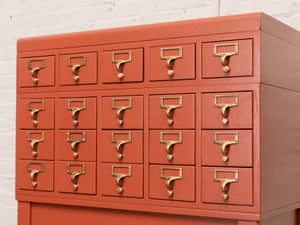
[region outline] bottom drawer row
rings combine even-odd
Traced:
[[[252,205],[252,185],[252,168],[244,168],[202,167],[201,172],[201,201],[207,203],[217,203],[247,205]],[[160,199],[196,202],[196,179],[195,166],[150,165],[149,174],[149,198],[154,199]],[[100,180],[100,191],[102,196],[117,196],[143,198],[143,180],[144,174],[143,165],[139,164],[121,164],[101,163],[99,174]],[[58,192],[65,193],[96,194],[96,178],[97,176],[96,163],[92,162],[86,163],[80,163],[58,162],[55,168],[55,181]],[[25,190],[47,191],[54,192],[54,163],[50,161],[43,161],[35,162],[24,160],[19,160],[17,166],[17,188]]]

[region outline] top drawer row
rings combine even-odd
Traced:
[[[55,56],[43,56],[28,58],[21,58],[19,70],[20,74],[20,87],[51,86],[55,86],[55,71],[59,71],[59,85],[98,84],[98,72],[102,84],[114,83],[141,82],[144,80],[144,62],[148,68],[150,81],[179,80],[188,80],[195,79],[196,69],[196,55],[195,44],[180,44],[171,46],[157,46],[149,48],[149,55],[145,55],[145,60],[143,48],[138,48],[108,51],[104,51],[100,52],[99,61],[97,57],[97,52],[85,52],[70,54],[63,54],[59,55],[59,62],[57,70],[55,70]],[[244,39],[242,40],[237,40],[218,42],[208,42],[202,44],[201,56],[201,64],[202,78],[235,77],[252,76],[252,39]]]

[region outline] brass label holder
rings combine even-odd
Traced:
[[[111,135],[111,143],[116,143],[116,150],[118,154],[117,153],[117,157],[119,160],[123,159],[123,146],[127,143],[131,143],[132,139],[131,134],[131,132],[112,132]],[[116,140],[115,137],[116,134],[127,134],[128,136],[129,137],[125,140]]]
[[[214,95],[213,98],[213,106],[221,108],[221,114],[223,118],[222,121],[223,124],[226,125],[229,123],[229,119],[228,118],[229,114],[229,110],[231,107],[235,107],[238,106],[238,96],[237,94],[235,95]],[[217,100],[220,98],[234,98],[234,103],[217,103]]]
[[[44,171],[44,163],[40,162],[27,162],[27,171],[30,172],[30,180],[31,178],[33,188],[36,188],[38,184],[37,181],[37,177],[39,173],[43,173]],[[40,165],[40,169],[31,169],[30,166],[33,165]]]
[[[227,200],[229,197],[228,193],[229,189],[229,187],[230,183],[237,182],[238,182],[239,178],[238,174],[238,170],[227,170],[215,169],[214,172],[214,181],[220,182],[221,184],[221,189],[223,193],[222,196],[223,200]],[[218,172],[227,172],[234,173],[234,177],[233,179],[223,178],[218,178],[217,175]]]
[[[68,110],[72,111],[71,114],[71,115],[73,119],[73,124],[74,126],[78,126],[79,120],[78,122],[79,112],[86,109],[86,100],[84,99],[82,100],[68,100],[67,105]],[[82,106],[80,107],[71,107],[71,103],[74,102],[81,102],[82,104]]]
[[[228,65],[229,61],[229,57],[235,55],[237,55],[239,52],[238,43],[230,43],[226,44],[218,44],[214,45],[213,49],[214,55],[215,56],[221,57],[221,64],[223,67],[223,71],[226,73],[230,72],[230,67]],[[231,52],[218,53],[217,50],[218,47],[222,47],[223,46],[234,46],[234,50],[235,51]]]
[[[116,184],[118,188],[117,189],[117,190],[119,194],[123,193],[124,189],[123,187],[124,179],[127,177],[131,177],[132,175],[132,170],[131,166],[124,166],[112,165],[111,168],[111,175],[116,177]],[[128,173],[124,174],[125,173],[116,173],[114,172],[115,168],[126,168],[128,169]]]
[[[174,157],[173,158],[173,154],[174,146],[177,144],[181,144],[182,142],[182,132],[160,132],[160,143],[161,143],[166,145],[167,158],[170,161],[172,161]],[[178,136],[178,140],[164,140],[164,135],[166,134],[177,134]]]
[[[229,159],[228,154],[229,146],[234,144],[238,144],[239,140],[238,132],[214,132],[213,136],[213,140],[214,144],[217,144],[221,145],[221,149],[222,155],[223,153],[222,160],[223,162],[227,162]],[[232,141],[218,140],[218,135],[234,135],[234,140]]]
[[[182,168],[166,167],[160,167],[160,178],[165,179],[166,179],[166,184],[167,190],[168,188],[167,195],[170,197],[172,197],[174,193],[173,191],[174,181],[182,179],[182,173],[183,175]],[[176,176],[168,176],[164,175],[164,170],[174,170],[178,171],[178,175]]]
[[[111,105],[112,109],[115,109],[116,111],[117,116],[118,120],[118,125],[121,126],[124,124],[124,120],[123,119],[124,113],[126,109],[131,109],[132,107],[132,98],[113,98],[111,101]],[[124,106],[116,106],[115,103],[117,101],[128,101],[128,104]]]
[[[123,67],[125,63],[128,63],[132,61],[132,55],[131,51],[126,51],[122,52],[112,52],[112,63],[115,63],[116,64],[116,68],[119,73],[118,74],[118,78],[121,80],[125,79],[124,78]],[[126,59],[116,60],[115,57],[116,55],[120,55],[123,54],[127,54],[128,56],[128,58]]]
[[[27,141],[30,142],[30,146],[32,151],[32,156],[36,157],[37,155],[37,149],[38,143],[46,141],[45,140],[44,133],[43,131],[41,132],[27,132]],[[41,136],[41,138],[39,139],[33,139],[31,138],[31,134],[40,134]]]
[[[37,84],[39,80],[38,77],[38,73],[40,69],[44,69],[45,67],[45,60],[43,59],[29,59],[28,62],[28,69],[30,70],[32,78],[33,83]],[[33,62],[42,62],[42,65],[40,66],[32,66],[31,63]]]
[[[85,175],[86,173],[86,165],[84,164],[67,164],[67,173],[70,174],[71,174],[71,181],[73,185],[73,189],[75,190],[78,190],[78,180],[80,175]],[[72,166],[76,166],[76,167],[80,166],[82,167],[82,171],[78,172],[80,171],[71,171],[70,168]]]
[[[86,132],[67,132],[67,142],[71,142],[71,149],[73,152],[72,156],[75,158],[77,158],[79,156],[78,149],[80,143],[82,142],[86,142]],[[82,138],[80,139],[72,139],[71,136],[73,134],[81,134],[82,136]]]
[[[174,122],[173,117],[173,116],[175,109],[180,108],[182,108],[183,103],[182,105],[183,99],[182,101],[182,96],[177,96],[179,97],[160,97],[160,108],[165,108],[166,110],[166,115],[168,119],[167,122],[169,126],[173,125]],[[168,105],[164,104],[164,100],[167,99],[178,99],[178,104],[176,105]]]
[[[79,81],[80,78],[78,74],[79,74],[79,70],[81,67],[86,65],[86,56],[69,56],[68,59],[68,66],[73,68],[72,69],[73,78],[75,81]],[[71,60],[74,59],[77,58],[82,58],[83,62],[81,63],[77,63],[73,64],[72,65]]]
[[[30,115],[33,120],[32,122],[33,126],[37,126],[38,124],[37,118],[38,112],[43,111],[44,111],[45,107],[44,101],[28,101],[27,104],[27,110],[30,111]],[[32,108],[31,105],[33,103],[37,103],[41,104],[41,107],[39,108]]]
[[[166,60],[166,65],[168,69],[168,75],[171,77],[173,77],[175,73],[173,69],[173,66],[176,59],[182,58],[182,47],[173,47],[171,48],[160,48],[160,59]],[[166,50],[178,50],[178,55],[172,56],[166,56],[164,55],[164,51],[168,51]]]

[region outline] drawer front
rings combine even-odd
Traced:
[[[139,82],[143,81],[143,49],[142,48],[138,49],[131,49],[111,51],[105,51],[101,53],[100,60],[100,68],[102,83],[108,83]]]
[[[248,168],[210,167],[202,167],[202,201],[206,203],[236,204],[237,205],[253,205],[253,188],[252,179],[253,181],[252,173],[252,169]]]
[[[90,162],[86,163],[78,162],[75,163],[71,162],[58,162],[56,166],[56,187],[59,192],[75,193],[86,194],[96,194],[96,163]]]
[[[195,162],[195,149],[194,142],[195,144],[194,130],[174,130],[170,131],[166,130],[150,130],[150,139],[149,143],[150,147],[149,152],[150,163],[159,164],[182,164],[193,165]]]
[[[235,77],[252,76],[252,68],[253,58],[252,51],[253,53],[252,44],[252,39],[246,39],[244,40],[237,40],[218,42],[203,43],[202,48],[202,78],[218,78]]]
[[[96,84],[97,82],[97,55],[96,51],[91,53],[82,53],[76,54],[60,55],[59,75],[60,79],[60,85],[69,85],[92,84]]]
[[[201,135],[202,151],[202,165],[215,166],[231,166],[252,167],[252,130],[203,130]]]
[[[102,125],[104,129],[143,129],[143,96],[123,96],[121,97],[103,97],[102,108]]]
[[[19,102],[18,107],[19,105],[18,112],[18,117],[21,129],[53,129],[54,127],[54,99],[21,99]]]
[[[150,81],[174,80],[195,79],[195,44],[182,44],[184,45],[151,47],[150,50],[150,65],[149,69],[150,73]]]
[[[58,116],[59,128],[62,129],[96,129],[96,98],[63,98],[58,100]]]
[[[136,131],[132,130],[126,131],[114,130],[109,131],[101,131],[100,136],[100,146],[101,162],[112,162],[133,163],[143,163],[143,131]]]
[[[43,191],[53,191],[53,162],[47,161],[43,161],[23,160],[18,160],[17,162],[16,185],[18,189],[32,190]]]
[[[17,144],[17,158],[20,159],[28,159],[33,160],[31,159],[42,160],[53,160],[54,144],[53,146],[54,140],[53,131],[49,130],[21,130],[17,132],[16,146]]]
[[[195,114],[194,94],[176,94],[172,95],[154,95],[150,96],[149,126],[153,129],[159,128],[166,129],[174,128],[175,129],[193,129],[195,126],[194,118]]]
[[[113,196],[127,197],[131,197],[142,198],[143,196],[143,166],[136,164],[115,164],[103,163],[101,166],[101,189],[102,195]]]
[[[64,160],[87,161],[96,161],[96,131],[94,130],[61,130],[59,131],[58,132],[58,159],[63,161]]]
[[[149,186],[150,190],[149,197],[155,199],[177,200],[182,201],[195,201],[195,168],[192,166],[180,166],[158,165],[150,165],[150,171]]]
[[[21,58],[20,63],[19,72],[20,76],[20,86],[23,87],[29,87],[50,86],[54,86],[55,82],[55,72],[54,56],[40,56],[42,57],[25,58]]]
[[[245,128],[252,129],[252,92],[233,92],[231,93],[214,93],[202,94],[202,128],[206,129],[210,129],[239,128]]]

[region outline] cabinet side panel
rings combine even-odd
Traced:
[[[260,222],[259,225],[298,225],[300,224],[296,223],[295,216],[295,212],[294,210],[283,214],[272,217],[266,220]]]

